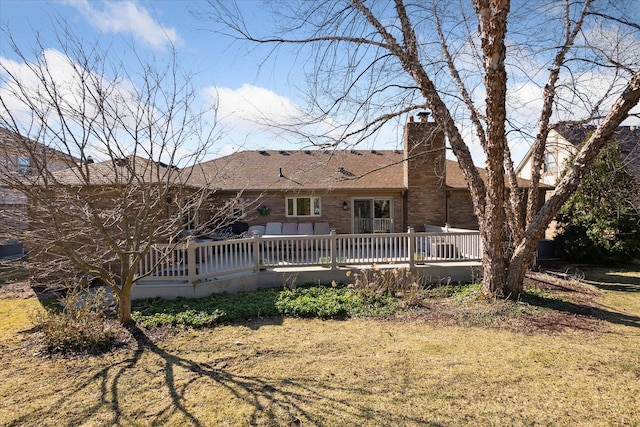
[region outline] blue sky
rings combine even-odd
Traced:
[[[170,42],[175,46],[181,67],[194,75],[193,85],[201,91],[203,102],[210,102],[214,98],[219,98],[220,110],[218,116],[225,126],[224,138],[217,144],[216,154],[220,155],[241,149],[272,148],[301,148],[299,144],[291,142],[281,134],[275,134],[256,123],[266,112],[276,120],[297,111],[295,92],[290,90],[291,78],[291,65],[286,56],[281,55],[275,60],[263,61],[267,54],[266,47],[248,47],[214,33],[206,19],[197,19],[193,13],[209,10],[206,2],[156,1],[82,1],[0,0],[0,22],[7,27],[23,50],[30,51],[35,44],[35,33],[39,34],[45,48],[58,48],[53,36],[54,28],[53,20],[62,19],[75,34],[89,41],[99,40],[110,44],[109,51],[126,61],[132,44],[140,54],[160,60],[168,60]],[[251,24],[258,28],[264,23],[255,2],[246,0],[239,3],[254,20]],[[0,40],[2,56],[12,60],[17,58],[9,52],[6,40]]]
[[[304,82],[292,59],[295,55],[289,50],[280,50],[278,55],[265,60],[270,47],[237,43],[212,31],[212,24],[203,16],[210,8],[205,1],[145,0],[91,1],[85,0],[0,0],[0,23],[8,28],[23,49],[29,51],[35,44],[35,33],[39,34],[46,49],[57,49],[57,44],[53,37],[54,20],[64,21],[76,35],[88,41],[97,40],[110,46],[109,50],[119,60],[131,60],[131,47],[135,46],[137,53],[162,62],[169,55],[169,42],[176,48],[181,66],[195,75],[193,85],[200,90],[202,103],[207,103],[216,98],[220,104],[218,117],[227,130],[218,145],[215,154],[220,155],[243,149],[300,149],[304,145],[297,144],[288,136],[258,124],[264,116],[276,121],[286,121],[288,116],[296,116],[303,102],[295,88]],[[248,26],[258,31],[272,24],[256,2],[249,0],[242,0],[237,3],[245,14]],[[361,149],[395,149],[401,146],[399,127],[389,128]],[[540,88],[522,84],[522,90],[514,93],[523,98],[522,106],[532,105],[532,111],[539,107]],[[524,155],[529,145],[521,142],[512,150],[516,162]],[[4,59],[16,60],[7,47],[6,40],[0,39],[0,53]],[[472,144],[471,149],[477,164],[483,164],[480,146]]]

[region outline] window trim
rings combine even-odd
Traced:
[[[321,205],[321,198],[314,196],[305,196],[301,197],[285,197],[285,216],[293,218],[296,217],[306,218],[315,217],[320,217],[322,212]],[[310,215],[304,215],[298,214],[297,209],[298,205],[297,201],[301,199],[309,199]],[[292,205],[293,213],[290,214],[289,209],[289,201],[292,200]],[[317,207],[317,214],[315,211]]]
[[[17,158],[17,166],[18,172],[20,175],[27,176],[31,174],[31,158],[28,156],[18,155]]]
[[[543,162],[543,173],[548,174],[556,174],[558,171],[558,164],[557,153],[551,152],[552,151],[548,151],[544,153]],[[553,164],[552,164],[546,160],[550,158],[554,159],[553,160]],[[548,166],[553,165],[553,169],[552,169]]]

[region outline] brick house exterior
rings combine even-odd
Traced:
[[[50,172],[60,171],[67,168],[78,160],[63,153],[18,135],[4,128],[0,128],[0,174],[3,178],[0,182],[0,233],[3,238],[12,238],[11,231],[26,231],[28,222],[27,206],[28,202],[26,196],[18,190],[9,188],[12,180],[34,176],[42,168]]]
[[[202,204],[197,212],[189,213],[190,220],[199,225],[226,226],[229,219],[239,219],[251,225],[264,225],[270,222],[293,223],[311,223],[326,222],[339,233],[405,232],[410,225],[417,231],[425,231],[425,225],[450,226],[455,228],[478,229],[477,220],[466,183],[457,162],[445,159],[445,133],[434,123],[422,118],[416,121],[411,117],[404,128],[403,150],[264,150],[242,151],[180,170],[180,184],[174,183],[173,201],[166,204],[166,215],[176,215],[175,203],[204,188],[211,192],[206,204]],[[113,185],[113,163],[109,161],[91,165],[91,176],[102,181],[93,184]],[[55,172],[57,181],[70,186],[81,185],[72,170]],[[529,181],[519,180],[520,187],[526,187]],[[484,170],[479,168],[480,175],[484,177]],[[148,162],[138,158],[136,162]]]
[[[466,183],[457,162],[445,159],[445,136],[436,124],[423,118],[417,121],[411,117],[406,125],[403,140],[404,150],[310,150],[292,151],[278,150],[242,151],[197,165],[190,172],[190,186],[208,186],[216,190],[211,197],[211,209],[199,211],[199,223],[207,221],[220,210],[228,209],[227,216],[240,218],[252,225],[264,225],[268,222],[284,222],[303,223],[328,222],[338,233],[405,232],[410,225],[417,231],[424,231],[426,224],[471,229],[478,229],[477,220]],[[319,199],[319,208],[315,213],[305,209],[302,215],[291,211],[291,204],[301,200]],[[268,213],[259,214],[262,207],[268,207]],[[526,188],[528,181],[520,180],[519,184]],[[483,177],[485,170],[478,169]]]

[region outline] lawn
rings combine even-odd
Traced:
[[[584,269],[584,283],[560,282],[538,275],[527,297],[519,302],[490,304],[457,294],[435,297],[423,307],[387,317],[331,320],[265,317],[195,330],[182,328],[160,337],[162,331],[134,330],[129,346],[104,355],[49,359],[33,353],[30,313],[42,308],[38,299],[18,292],[7,292],[8,297],[0,300],[0,418],[5,425],[61,426],[162,425],[229,426],[320,425],[426,425],[435,426],[482,425],[625,425],[640,426],[637,398],[640,394],[640,272],[632,269]]]

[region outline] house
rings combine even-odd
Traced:
[[[555,126],[550,130],[547,140],[541,179],[542,183],[552,186],[556,184],[568,159],[576,153],[580,145],[596,127],[592,125],[578,125],[564,124]],[[620,145],[623,162],[627,167],[629,172],[640,186],[640,129],[636,126],[619,126],[615,133],[615,138]],[[524,179],[530,179],[531,175],[532,149],[530,149],[520,163],[516,170],[517,176]]]
[[[56,280],[73,274],[77,267],[70,259],[77,258],[88,262],[84,269],[119,271],[123,265],[127,266],[131,259],[147,245],[172,239],[183,229],[184,218],[179,203],[194,196],[198,189],[192,191],[180,181],[180,168],[133,155],[96,162],[91,161],[51,173],[47,178],[31,181],[37,191],[29,192],[29,258],[32,263],[31,274],[41,280]]]
[[[30,177],[35,177],[44,170],[51,172],[62,170],[76,163],[76,159],[62,152],[48,147],[35,141],[23,137],[7,129],[0,127],[0,232],[2,240],[13,238],[12,234],[27,230],[27,199],[25,195],[15,188],[17,183]]]
[[[445,159],[445,135],[434,122],[410,119],[404,129],[403,150],[266,150],[244,151],[181,169],[137,157],[108,160],[54,172],[46,193],[53,197],[66,197],[65,211],[56,225],[59,230],[75,230],[69,237],[48,235],[51,219],[35,201],[30,204],[31,232],[44,238],[34,243],[29,259],[45,266],[52,257],[65,261],[59,241],[69,239],[66,243],[93,260],[96,265],[114,272],[123,264],[116,254],[131,254],[135,249],[115,250],[112,241],[122,246],[136,241],[126,233],[134,230],[152,245],[138,266],[147,281],[176,287],[174,296],[199,295],[203,292],[227,290],[217,278],[231,274],[244,273],[243,279],[228,279],[233,290],[246,285],[246,289],[282,283],[282,269],[295,269],[299,279],[317,278],[320,271],[330,271],[330,280],[340,280],[345,273],[338,268],[356,268],[364,263],[406,264],[414,268],[418,262],[431,262],[427,276],[435,281],[444,276],[466,281],[481,257],[481,243],[478,232],[444,230],[436,233],[430,226],[476,229],[477,221],[467,186],[457,162]],[[214,231],[202,229],[213,224],[226,226],[228,218],[239,219],[248,226],[279,222],[297,226],[295,231],[276,236],[219,240]],[[84,209],[86,202],[102,211],[100,217],[107,218],[108,243],[96,238],[91,209]],[[297,233],[303,224],[308,227],[311,223],[327,223],[337,233]],[[135,295],[158,296],[158,288],[141,286]],[[199,238],[176,241],[172,238],[187,230]],[[528,182],[520,179],[519,186],[526,187]]]
[[[417,121],[411,117],[405,128],[403,150],[276,150],[242,151],[197,165],[191,170],[189,183],[193,186],[213,186],[215,190],[212,202],[219,210],[228,210],[228,215],[241,218],[253,225],[271,222],[291,222],[295,223],[326,222],[339,233],[354,233],[405,232],[410,225],[417,231],[425,231],[425,225],[448,226],[458,228],[477,229],[478,225],[470,195],[462,172],[457,162],[445,158],[445,134],[435,123],[427,121],[424,117]],[[212,212],[199,212],[200,222],[208,220]],[[526,188],[528,181],[521,179],[519,185]],[[481,176],[485,174],[484,169],[479,169]]]
[[[548,134],[546,148],[541,174],[541,183],[553,187],[558,182],[566,163],[577,151],[581,144],[596,127],[592,125],[559,124],[553,127]],[[635,126],[619,126],[615,133],[615,139],[619,143],[623,162],[626,166],[628,171],[635,180],[638,191],[638,198],[634,201],[636,208],[640,210],[640,130]],[[516,170],[517,177],[524,179],[531,179],[532,149],[530,149],[520,163]],[[553,239],[557,232],[556,222],[552,221],[545,234],[547,239]],[[545,200],[554,189],[550,188],[546,191]]]

